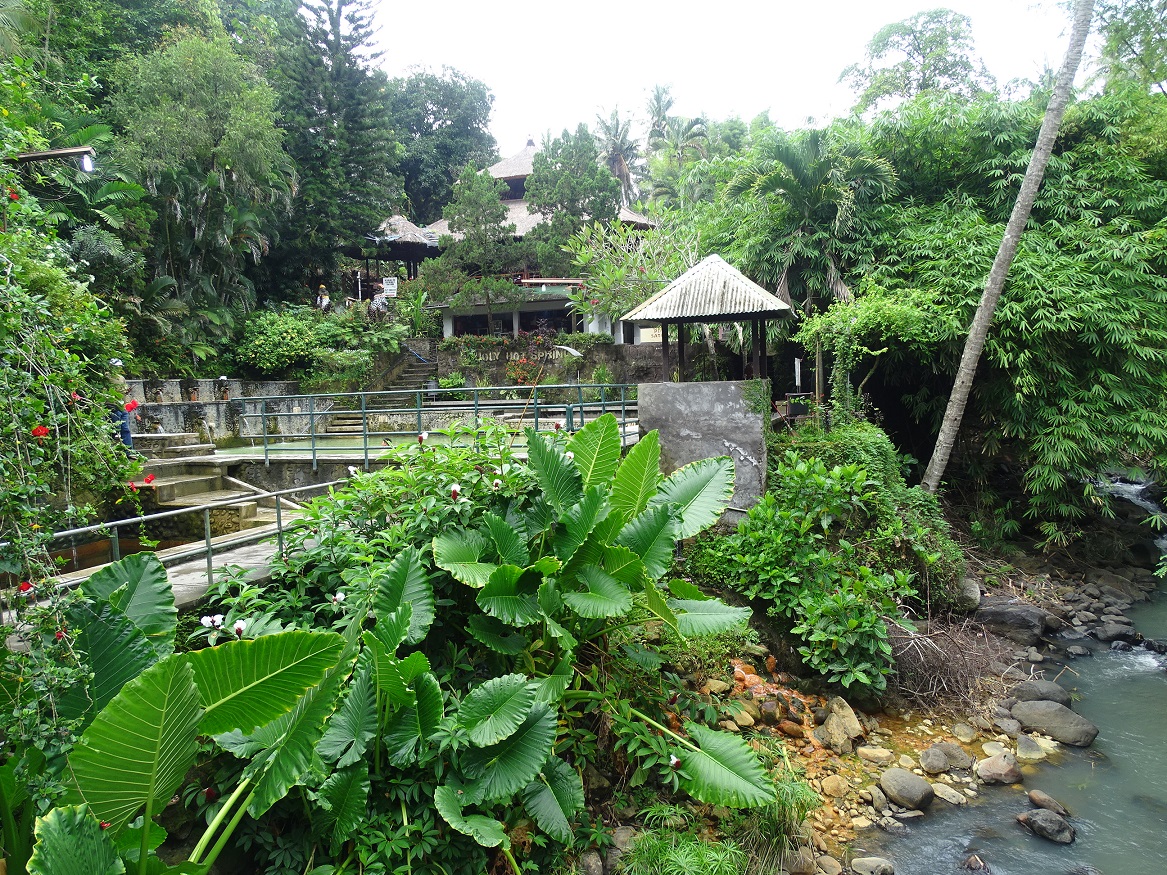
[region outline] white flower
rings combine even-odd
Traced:
[[[681,762],[679,758],[674,754],[670,754],[669,763],[670,767],[674,769],[678,768]]]
[[[450,489],[451,495],[451,499],[455,501],[458,499],[461,489],[461,485],[456,483],[451,485]]]
[[[568,450],[565,454],[566,460],[570,461],[574,460],[574,453]]]
[[[245,630],[246,626],[246,622],[241,619],[236,621],[233,627],[234,631],[237,636],[241,636]]]
[[[420,444],[427,440],[429,436],[428,431],[424,431],[418,434],[418,440]]]
[[[332,597],[332,602],[336,604],[343,603],[346,597],[344,591],[337,591]]]
[[[200,618],[200,622],[203,627],[207,628],[211,628],[214,623],[214,618],[208,615],[205,615]]]
[[[214,627],[218,628],[222,627],[225,618],[223,614],[216,614],[211,618]]]
[[[502,485],[502,480],[497,478],[492,481],[492,488],[497,491]]]
[[[358,472],[358,468],[354,466],[348,466],[348,471],[350,476],[356,476]]]

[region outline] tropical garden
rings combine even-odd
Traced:
[[[1036,82],[996,83],[977,57],[967,18],[938,9],[884,27],[842,76],[857,95],[853,112],[824,126],[783,131],[769,120],[682,118],[667,87],[655,87],[641,117],[608,111],[542,142],[526,192],[545,222],[516,241],[495,181],[479,171],[500,157],[489,129],[489,86],[451,68],[390,79],[376,66],[373,5],[365,0],[0,0],[0,275],[0,475],[0,628],[9,639],[0,662],[0,872],[17,873],[575,873],[583,851],[612,846],[614,823],[638,822],[646,835],[625,858],[626,872],[770,872],[818,803],[780,736],[726,731],[737,706],[709,694],[706,681],[744,653],[777,653],[805,687],[872,701],[912,695],[914,677],[892,643],[952,608],[969,540],[1061,550],[1111,509],[1098,478],[1116,470],[1160,477],[1167,459],[1167,47],[1163,0],[1110,0],[1093,5],[1102,58],[1086,87],[1069,100],[994,311],[947,469],[920,488],[981,300],[1056,89],[1054,70]],[[655,432],[624,453],[616,421],[602,416],[574,434],[529,431],[521,459],[512,435],[488,420],[388,451],[387,464],[310,503],[277,554],[269,583],[223,572],[201,612],[179,614],[163,566],[150,554],[131,555],[67,590],[53,584],[52,532],[136,503],[136,465],[112,439],[108,410],[123,403],[112,359],[139,376],[369,377],[374,357],[437,329],[427,302],[512,302],[512,272],[585,278],[576,311],[617,318],[711,252],[793,303],[797,314],[764,339],[778,359],[812,359],[822,403],[802,429],[768,435],[768,493],[734,528],[714,527],[733,494],[733,462],[708,458],[663,477]],[[386,318],[312,310],[314,290],[351,266],[340,252],[397,212],[422,225],[444,217],[458,234],[407,283]],[[693,342],[740,354],[749,332],[694,327]],[[28,154],[92,146],[94,169]],[[622,204],[646,212],[656,227],[643,232],[614,221]],[[773,372],[774,398],[795,387],[783,369]]]

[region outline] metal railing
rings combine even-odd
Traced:
[[[523,387],[443,388],[240,398],[241,437],[262,448],[265,466],[270,466],[273,453],[309,451],[313,470],[317,470],[321,450],[360,450],[364,470],[369,469],[370,449],[378,450],[395,438],[412,437],[469,416],[477,423],[486,415],[506,420],[517,415],[517,429],[529,421],[536,431],[551,429],[556,422],[572,433],[591,419],[609,412],[617,415],[623,446],[626,442],[630,408],[636,408],[634,384],[572,384]],[[319,428],[320,419],[360,417],[360,431],[328,432],[328,422]],[[321,440],[360,437],[360,446],[321,446]],[[396,420],[398,426],[408,423],[410,427],[389,427],[386,420]],[[427,427],[425,421],[446,421]],[[293,445],[307,440],[307,447]],[[297,421],[306,418],[306,427]]]
[[[283,553],[284,517],[284,496],[322,490],[347,482],[339,479],[317,484],[313,484],[212,502],[196,506],[160,512],[60,531],[53,534],[52,542],[87,535],[109,535],[111,560],[118,561],[121,557],[120,543],[118,530],[122,527],[140,525],[193,513],[203,513],[203,540],[168,550],[166,558],[170,562],[192,558],[205,554],[208,585],[213,584],[213,559],[215,552],[256,543],[275,536],[279,553]],[[275,532],[268,526],[235,533],[238,537],[221,536],[217,539],[212,536],[211,515],[212,511],[274,498]]]

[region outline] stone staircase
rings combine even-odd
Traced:
[[[431,339],[409,339],[406,343],[391,372],[395,371],[391,379],[381,386],[379,391],[428,392],[431,381],[437,380],[436,343]],[[322,433],[330,435],[362,435],[362,416],[359,409],[352,409],[358,402],[352,398],[341,398],[333,409],[328,412]],[[369,412],[389,410],[412,409],[416,406],[416,395],[403,394],[399,396],[382,396],[369,399]]]
[[[195,433],[159,433],[134,434],[134,449],[148,459],[171,459],[214,455],[216,448],[212,443],[201,443],[199,435]]]
[[[213,502],[236,501],[232,506],[213,509],[210,513],[212,534],[217,536],[277,525],[275,502],[282,501],[281,516],[285,523],[297,513],[299,505],[282,498],[249,498],[262,494],[262,490],[226,475],[223,465],[212,462],[200,463],[188,459],[175,462],[159,460],[148,463],[135,483],[143,497],[144,510],[148,513],[199,507]],[[185,537],[203,533],[204,520],[201,514],[194,513],[174,518],[174,536]],[[152,479],[148,484],[145,478],[151,475]]]

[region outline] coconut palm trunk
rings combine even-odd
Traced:
[[[1058,133],[1080,62],[1094,7],[1094,0],[1075,0],[1073,24],[1070,42],[1045,114],[1033,153],[969,332],[936,444],[921,485],[930,493],[937,490],[950,458],[991,322],[1022,233],[1029,217]]]

